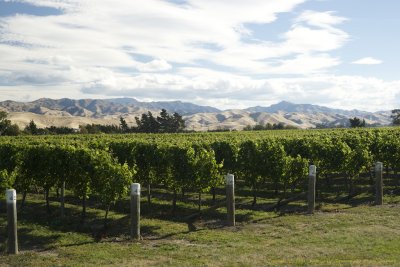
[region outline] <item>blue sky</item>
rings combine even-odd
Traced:
[[[393,0],[281,0],[186,0],[104,0],[100,1],[80,0],[0,0],[0,100],[28,101],[43,97],[97,98],[134,97],[140,100],[179,100],[214,106],[222,109],[241,108],[258,105],[266,106],[284,100],[299,103],[309,103],[347,109],[360,109],[372,111],[393,109],[400,107],[400,80],[398,73],[400,59],[398,30],[400,26],[400,2]]]

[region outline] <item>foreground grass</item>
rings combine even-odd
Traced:
[[[162,198],[153,199],[153,203],[150,207],[143,202],[142,234],[144,239],[136,243],[129,241],[129,223],[127,203],[119,203],[111,213],[107,231],[102,230],[102,221],[103,211],[94,206],[89,209],[87,223],[83,226],[79,224],[79,206],[72,204],[67,205],[67,217],[63,222],[58,219],[57,203],[53,202],[53,215],[46,215],[42,199],[36,196],[31,196],[27,206],[19,215],[19,237],[21,254],[15,256],[2,253],[0,257],[0,266],[106,266],[110,265],[127,266],[311,266],[400,266],[400,206],[398,197],[389,196],[385,200],[390,203],[380,207],[369,205],[371,196],[360,196],[361,203],[320,204],[318,212],[312,216],[304,215],[302,202],[280,213],[249,209],[244,203],[237,212],[238,223],[236,227],[225,227],[223,223],[225,216],[225,209],[221,208],[205,214],[195,223],[197,231],[188,232],[188,225],[181,219],[186,215],[195,212],[195,201],[189,197],[185,203],[179,202],[177,217],[170,216],[169,209],[170,202]],[[2,249],[4,252],[5,215],[2,209],[0,220]],[[260,199],[260,205],[274,201],[270,199]],[[204,205],[209,204],[207,198]],[[244,195],[243,202],[247,200]]]

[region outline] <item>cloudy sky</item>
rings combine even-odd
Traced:
[[[99,98],[132,97],[145,101],[158,100],[180,100],[222,108],[241,108],[258,105],[266,106],[284,100],[296,103],[308,103],[348,109],[354,108],[372,111],[400,108],[400,37],[400,1],[394,0],[172,0],[0,0],[0,100],[31,101],[42,97],[61,98]]]

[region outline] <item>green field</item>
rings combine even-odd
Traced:
[[[269,197],[270,192],[260,192],[264,197],[259,199],[257,206],[251,207],[251,193],[244,189],[237,191],[237,227],[225,227],[226,210],[223,206],[215,210],[206,210],[212,204],[211,195],[204,195],[202,208],[204,212],[194,223],[196,230],[190,232],[184,217],[197,211],[197,198],[195,194],[187,194],[179,200],[176,216],[171,216],[170,194],[161,189],[154,189],[151,207],[142,197],[142,241],[129,241],[129,207],[127,199],[117,202],[111,212],[107,228],[103,228],[104,210],[98,209],[96,201],[89,201],[88,216],[85,225],[80,224],[80,207],[75,198],[67,197],[67,216],[63,222],[59,218],[58,203],[55,196],[51,196],[51,215],[46,214],[43,195],[28,194],[27,206],[19,213],[19,233],[20,255],[5,255],[4,239],[6,219],[3,205],[0,221],[3,251],[0,258],[0,266],[105,266],[109,265],[128,266],[400,266],[400,197],[385,195],[385,206],[372,206],[373,196],[368,194],[362,194],[348,201],[341,201],[334,203],[330,197],[325,197],[323,202],[318,202],[318,211],[312,216],[305,214],[305,201],[294,202],[278,211],[267,212],[263,211],[278,199]],[[216,201],[224,201],[223,188],[219,188]]]

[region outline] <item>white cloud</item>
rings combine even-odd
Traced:
[[[153,60],[147,63],[139,64],[137,67],[138,70],[142,72],[156,72],[161,71],[159,72],[166,71],[172,69],[172,67],[167,61],[160,59],[156,60]]]
[[[6,86],[0,87],[0,100],[15,99],[26,100],[24,96],[29,96],[30,101],[42,96],[57,98],[67,97],[76,98],[103,98],[127,96],[137,98],[141,100],[179,100],[214,106],[222,109],[233,108],[242,108],[259,105],[265,106],[284,100],[299,103],[310,103],[345,109],[356,109],[372,111],[392,109],[400,105],[400,96],[398,92],[400,81],[387,82],[380,79],[357,76],[337,76],[325,74],[294,78],[270,78],[258,79],[240,75],[200,68],[180,68],[176,74],[149,73],[133,75],[118,75],[106,69],[98,69],[94,68],[85,70],[70,70],[71,77],[78,79],[85,77],[90,77],[86,83],[61,82],[57,84],[45,84],[38,86]]]
[[[330,11],[324,12],[317,12],[309,10],[302,12],[302,14],[296,19],[296,22],[304,22],[309,25],[324,28],[328,28],[337,31],[331,26],[340,24],[346,21],[347,19],[342,17],[336,16],[335,17],[334,12]]]
[[[341,59],[329,53],[344,46],[350,39],[349,35],[338,26],[347,20],[332,12],[304,11],[293,21],[293,25],[272,40],[269,36],[255,40],[249,23],[255,23],[267,27],[276,20],[279,13],[291,11],[307,0],[287,0],[283,1],[265,0],[189,0],[184,4],[180,5],[160,0],[137,0],[133,1],[117,0],[18,0],[31,4],[56,8],[62,10],[62,15],[41,17],[25,15],[0,18],[0,53],[2,57],[0,64],[0,96],[2,100],[9,98],[22,99],[27,96],[33,99],[40,97],[99,97],[130,96],[142,99],[177,99],[228,108],[271,104],[281,100],[330,105],[346,108],[380,109],[381,102],[393,107],[397,82],[390,83],[380,80],[349,76],[334,76],[328,74],[330,69],[341,64]],[[377,90],[385,93],[377,98]]]
[[[306,0],[268,1],[263,0],[239,1],[228,1],[224,0],[214,1],[205,0],[201,1],[190,0],[184,5],[176,5],[162,0],[139,0],[135,1],[111,0],[98,1],[52,0],[19,0],[33,4],[63,9],[63,15],[42,17],[21,15],[1,19],[3,30],[1,34],[2,40],[12,43],[27,44],[29,56],[41,57],[50,55],[56,57],[61,55],[69,57],[76,67],[82,66],[125,67],[137,67],[139,71],[154,71],[171,69],[167,64],[196,64],[201,61],[252,73],[266,73],[272,69],[270,59],[280,57],[291,57],[295,59],[301,54],[311,55],[315,52],[327,52],[341,47],[347,40],[347,34],[333,27],[344,19],[331,13],[307,12],[301,15],[294,26],[284,34],[282,42],[272,43],[266,39],[255,43],[244,42],[242,38],[251,34],[251,30],[245,27],[245,23],[258,23],[266,26],[275,20],[278,13],[289,11]],[[131,54],[140,54],[150,56],[154,61],[149,65],[140,65]],[[205,48],[202,44],[210,44],[220,48],[218,50]],[[324,64],[323,68],[331,67]]]
[[[324,105],[332,107],[347,109],[358,109],[370,111],[384,110],[388,110],[400,104],[400,99],[395,97],[400,85],[400,81],[387,82],[383,80],[375,78],[368,78],[360,76],[346,76],[322,75],[312,77],[287,79],[283,78],[270,80],[271,86],[276,88],[279,92],[276,99],[284,99],[298,103],[310,103]]]
[[[345,109],[358,109],[371,111],[388,110],[400,105],[398,90],[400,86],[400,81],[386,82],[380,79],[357,76],[313,75],[308,77],[255,79],[244,76],[198,68],[181,68],[177,74],[141,74],[134,77],[130,76],[118,79],[116,84],[112,77],[89,85],[82,93],[94,93],[107,95],[111,97],[126,96],[133,96],[142,99],[155,99],[172,100],[176,99],[224,108],[241,108],[258,105],[268,105],[283,100],[291,101],[297,103],[310,103]]]
[[[383,61],[372,57],[364,57],[366,58],[362,58],[358,60],[352,62],[352,64],[367,65],[378,65],[383,63]]]

